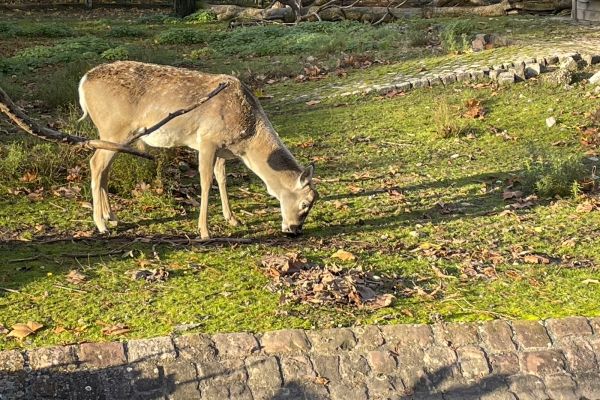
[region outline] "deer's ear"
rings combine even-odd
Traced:
[[[299,178],[298,183],[298,185],[300,188],[305,186],[309,184],[312,179],[313,174],[314,170],[314,163],[311,162],[305,169]]]

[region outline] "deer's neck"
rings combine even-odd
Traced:
[[[270,132],[264,134],[254,139],[253,145],[248,147],[242,158],[247,166],[263,180],[267,187],[268,193],[279,199],[283,191],[294,189],[299,177],[303,173],[303,168],[296,160],[291,153],[283,144],[275,132],[271,127]]]

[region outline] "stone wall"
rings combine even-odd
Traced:
[[[572,16],[575,21],[588,22],[600,22],[600,1],[596,0],[572,0]]]

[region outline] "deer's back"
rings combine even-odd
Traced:
[[[170,113],[190,106],[196,103],[223,82],[227,82],[228,86],[207,102],[187,114],[175,118],[152,135],[168,135],[172,145],[190,145],[190,141],[198,141],[200,137],[204,140],[215,140],[229,146],[235,141],[248,139],[256,133],[257,128],[265,119],[263,110],[254,95],[234,76],[210,74],[179,68],[137,62],[123,61],[98,66],[89,71],[82,80],[80,86],[82,105],[88,112],[99,131],[102,138],[107,140],[124,139],[131,132],[143,127],[148,127],[158,122]]]

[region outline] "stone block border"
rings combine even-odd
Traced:
[[[527,57],[483,66],[479,63],[474,63],[470,66],[462,66],[453,70],[447,68],[436,71],[429,71],[411,74],[399,73],[391,77],[385,78],[386,82],[366,86],[323,96],[329,98],[343,97],[353,95],[373,94],[384,95],[394,91],[405,91],[439,85],[449,85],[458,82],[478,82],[488,80],[494,81],[501,85],[505,85],[526,80],[554,70],[560,67],[572,70],[588,65],[600,64],[600,47],[598,53],[568,52],[532,57]],[[279,101],[292,103],[299,102],[305,102],[310,99],[317,100],[322,97],[316,93],[312,95],[305,94],[292,99],[284,98]]]
[[[488,321],[477,323],[442,323],[430,325],[372,325],[311,331],[289,329],[256,334],[246,333],[188,334],[122,342],[90,343],[0,352],[0,399],[203,399],[455,399],[600,399],[600,318],[573,317],[539,321]]]

